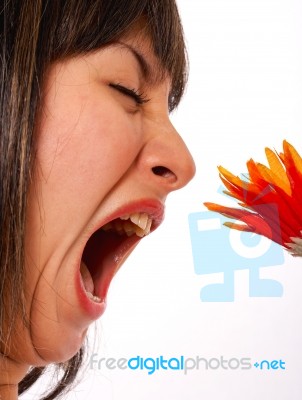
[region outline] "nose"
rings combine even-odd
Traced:
[[[149,128],[150,136],[140,155],[139,162],[139,166],[146,182],[151,184],[158,188],[162,195],[166,195],[170,192],[181,188],[187,184],[193,177],[195,173],[195,164],[189,151],[183,140],[168,118],[168,121],[158,121]]]

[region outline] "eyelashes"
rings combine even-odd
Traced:
[[[119,84],[116,84],[110,83],[109,86],[117,90],[123,94],[130,97],[135,101],[137,105],[142,105],[151,100],[145,96],[144,93],[139,92],[138,90],[129,88],[122,85],[118,83]]]

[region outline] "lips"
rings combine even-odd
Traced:
[[[158,227],[163,220],[164,210],[162,203],[156,201],[147,200],[122,207],[102,221],[95,228],[91,233],[83,250],[80,266],[80,274],[81,288],[85,296],[81,295],[82,301],[87,308],[95,312],[98,307],[105,303],[108,290],[113,277],[142,238]]]

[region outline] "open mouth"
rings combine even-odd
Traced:
[[[80,271],[83,285],[86,292],[87,297],[95,303],[102,303],[106,297],[109,286],[112,279],[115,274],[129,255],[140,240],[156,228],[155,222],[149,214],[144,213],[135,213],[124,215],[109,222],[104,225],[95,232],[92,235],[87,242],[82,255]]]

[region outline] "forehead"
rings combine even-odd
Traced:
[[[153,85],[159,84],[168,79],[170,81],[171,76],[168,70],[164,68],[159,57],[156,56],[151,36],[146,24],[142,26],[142,23],[136,23],[126,34],[114,43],[114,45],[119,46],[124,50],[130,52],[136,59],[142,71],[143,76],[148,84]]]

